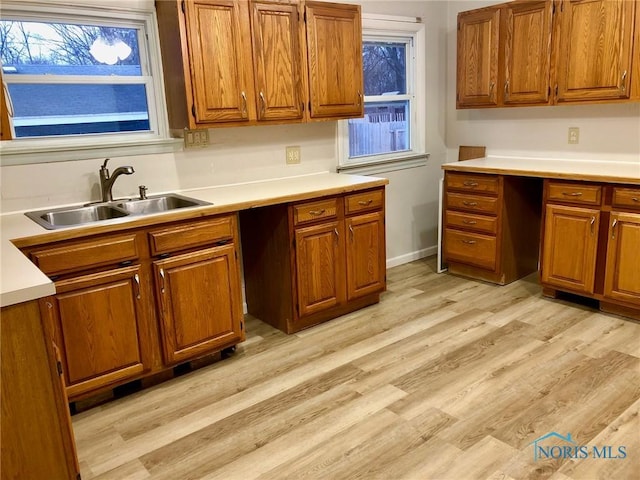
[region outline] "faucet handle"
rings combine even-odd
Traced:
[[[108,158],[107,157],[101,167],[102,170],[106,170],[107,168],[107,164],[110,159]]]
[[[139,196],[140,200],[142,200],[147,199],[147,195],[146,193],[148,189],[145,185],[140,185],[139,188]]]

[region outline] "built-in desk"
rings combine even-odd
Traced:
[[[612,162],[496,157],[487,157],[442,165],[445,172],[443,207],[443,253],[451,273],[501,284],[505,284],[538,270],[545,295],[556,297],[560,291],[594,298],[600,302],[601,309],[636,318],[640,316],[640,162]]]

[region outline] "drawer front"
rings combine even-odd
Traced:
[[[367,192],[349,195],[345,199],[345,212],[347,215],[359,212],[382,209],[384,199],[382,190],[375,190]]]
[[[497,234],[497,217],[478,215],[447,210],[445,213],[445,225],[449,227],[453,227],[493,234]]]
[[[56,275],[98,267],[136,260],[139,256],[135,234],[127,234],[100,238],[46,249],[31,251],[31,260],[47,275]]]
[[[462,210],[472,212],[477,212],[491,214],[497,214],[498,210],[498,199],[494,197],[475,195],[470,195],[448,192],[446,193],[447,205],[448,208]]]
[[[454,261],[495,271],[496,267],[497,249],[497,242],[496,237],[492,236],[478,234],[458,231],[450,228],[446,228],[444,241],[445,251],[445,259],[448,261]]]
[[[479,175],[460,173],[447,172],[446,177],[446,188],[451,189],[469,191],[474,191],[490,193],[498,193],[499,189],[499,178],[495,175]]]
[[[338,198],[331,198],[323,200],[297,204],[293,206],[294,223],[297,225],[314,221],[321,219],[335,218],[337,215]]]
[[[617,207],[629,208],[636,209],[640,209],[640,188],[636,189],[632,188],[614,187],[613,190],[612,202],[612,206]]]
[[[209,245],[234,238],[234,216],[227,216],[208,220],[183,224],[152,231],[149,234],[150,245],[152,255],[172,252],[200,246]]]
[[[549,182],[548,189],[548,199],[554,201],[559,201],[564,203],[568,203],[588,205],[601,205],[601,194],[602,188],[598,185],[586,185],[557,182]]]

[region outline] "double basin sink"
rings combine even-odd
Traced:
[[[135,199],[117,200],[109,202],[30,212],[24,214],[46,229],[56,229],[90,224],[96,222],[163,212],[179,209],[212,204],[202,201],[172,193],[163,195],[153,196],[143,199]]]

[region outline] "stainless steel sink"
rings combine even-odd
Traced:
[[[56,229],[74,226],[79,226],[101,221],[113,220],[131,216],[140,216],[148,214],[159,213],[177,209],[206,205],[210,205],[210,203],[175,194],[167,194],[150,197],[145,199],[132,199],[70,207],[48,210],[43,210],[25,213],[25,215],[47,229]]]
[[[175,194],[168,194],[151,197],[144,199],[133,199],[121,202],[115,202],[115,205],[133,215],[141,215],[168,211],[170,210],[203,205],[208,205],[208,203]]]
[[[26,213],[27,216],[41,225],[48,229],[54,229],[85,224],[104,220],[108,220],[128,216],[127,212],[106,204],[99,204],[95,205],[80,207],[70,207],[45,211],[39,211]]]

